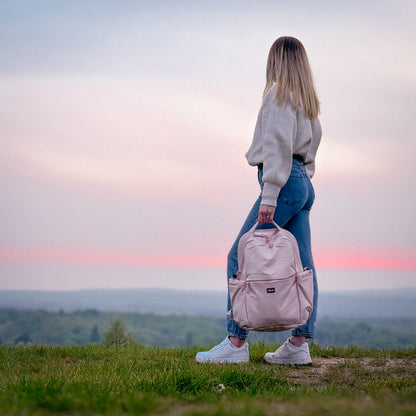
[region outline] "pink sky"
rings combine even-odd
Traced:
[[[414,21],[416,7],[413,1],[381,0],[376,6],[357,1],[341,4],[285,5],[267,1],[239,3],[238,14],[232,2],[219,5],[159,2],[147,7],[140,3],[114,6],[111,2],[81,1],[51,5],[18,7],[12,0],[6,0],[0,23],[0,175],[2,214],[0,218],[0,289],[13,287],[13,281],[33,264],[137,266],[152,265],[199,267],[223,267],[226,254],[258,193],[255,171],[247,165],[243,154],[249,147],[261,99],[267,50],[276,37],[285,34],[300,37],[308,51],[322,107],[323,137],[313,181],[317,196],[311,216],[313,243],[317,267],[324,269],[382,270],[415,272],[416,246],[414,165],[416,150],[412,120],[416,93],[416,57],[410,53],[416,40]],[[97,278],[83,274],[78,285]],[[35,275],[41,286],[42,275]]]
[[[0,263],[35,265],[64,265],[127,266],[146,266],[211,267],[226,267],[226,257],[219,254],[215,256],[197,255],[168,255],[146,254],[134,252],[120,252],[113,250],[102,251],[71,248],[31,248],[27,247],[9,248],[0,247]],[[384,247],[318,247],[314,249],[316,267],[320,269],[368,269],[416,271],[416,252],[411,250],[401,250]]]

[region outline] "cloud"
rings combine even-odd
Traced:
[[[163,197],[196,193],[199,198],[198,183],[210,181],[219,182],[219,174],[211,169],[213,163],[232,166],[241,160],[241,156],[249,142],[241,140],[247,133],[247,124],[237,106],[233,109],[215,96],[186,93],[164,86],[155,91],[152,86],[145,86],[134,79],[120,84],[112,79],[91,79],[87,77],[78,79],[42,78],[10,79],[2,91],[4,97],[9,97],[11,105],[3,110],[2,154],[15,169],[19,167],[59,180],[91,185],[115,190],[141,194],[158,198],[163,187]],[[235,148],[241,151],[235,155]]]

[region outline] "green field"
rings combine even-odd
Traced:
[[[133,344],[122,346],[106,346],[100,345],[61,347],[44,346],[0,347],[0,415],[195,415],[407,415],[416,415],[416,349],[386,351],[353,347],[344,348],[323,348],[312,344],[311,351],[314,362],[311,366],[299,367],[267,365],[261,361],[264,353],[277,347],[258,343],[250,347],[250,364],[217,365],[198,364],[193,360],[198,348],[162,348]]]

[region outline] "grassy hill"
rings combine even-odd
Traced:
[[[250,347],[250,363],[239,365],[220,365],[198,364],[193,360],[198,347],[169,349],[132,344],[124,346],[108,346],[96,345],[77,347],[32,346],[28,347],[0,347],[0,399],[2,415],[185,415],[189,416],[238,415],[367,415],[416,415],[416,349],[389,351],[355,348],[322,348],[314,344],[311,348],[314,364],[305,367],[275,366],[262,363],[262,357],[266,351],[274,350],[277,346],[258,343]]]

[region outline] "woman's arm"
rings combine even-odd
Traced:
[[[272,207],[276,206],[278,194],[287,181],[291,170],[293,153],[292,146],[296,130],[296,111],[289,105],[283,105],[277,106],[271,98],[267,97],[265,101],[262,116],[263,160],[263,183],[264,183],[261,203]]]

